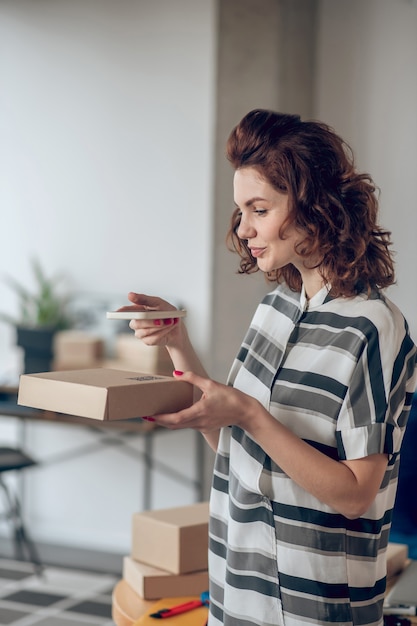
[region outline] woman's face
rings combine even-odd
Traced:
[[[254,167],[245,167],[236,171],[234,177],[234,195],[235,203],[241,214],[241,220],[237,232],[239,238],[246,241],[252,255],[256,259],[259,269],[266,273],[283,267],[291,263],[302,272],[303,268],[302,259],[295,253],[295,245],[304,238],[293,224],[286,227],[284,238],[280,238],[280,229],[289,215],[288,198],[286,194],[277,191],[270,183],[265,180]]]

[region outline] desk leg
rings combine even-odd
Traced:
[[[143,485],[143,510],[150,510],[152,503],[152,486],[153,472],[155,468],[153,440],[154,432],[150,431],[144,435],[144,443],[145,447],[144,456]],[[206,443],[203,436],[197,431],[195,431],[196,442],[195,457],[195,462],[196,480],[193,481],[196,494],[196,502],[203,501],[204,497],[205,459]]]
[[[25,489],[26,485],[25,476],[25,471],[17,473],[20,475],[17,477],[18,485],[18,496],[20,504],[20,508],[22,516],[24,517],[26,500],[25,497]],[[18,427],[18,446],[24,451],[26,450],[27,438],[27,421],[23,419],[19,420]]]
[[[205,460],[206,442],[204,438],[200,432],[195,431],[196,438],[196,473],[197,479],[196,488],[197,502],[203,501],[204,497],[204,488],[205,466]]]
[[[145,450],[144,455],[144,465],[143,488],[143,510],[148,510],[151,508],[152,486],[153,458],[153,432],[151,431],[146,433],[144,437]]]

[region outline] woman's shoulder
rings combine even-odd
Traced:
[[[382,291],[375,290],[369,294],[364,293],[350,298],[337,298],[330,302],[328,310],[344,317],[350,321],[350,325],[360,327],[370,326],[375,328],[381,336],[392,336],[393,332],[397,333],[402,336],[408,335],[408,325],[404,316],[396,304]]]

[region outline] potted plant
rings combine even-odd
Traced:
[[[34,292],[21,285],[15,278],[8,276],[5,280],[8,285],[17,295],[19,304],[19,314],[16,318],[4,313],[0,313],[0,320],[12,324],[16,329],[17,345],[24,349],[24,372],[29,373],[49,371],[53,357],[53,344],[54,336],[57,331],[66,329],[71,327],[73,322],[69,310],[69,296],[60,294],[57,287],[60,277],[48,278],[37,259],[32,259],[32,265],[36,288]]]

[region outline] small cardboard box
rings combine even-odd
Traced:
[[[164,570],[174,574],[184,574],[208,569],[208,526],[209,510],[207,502],[181,507],[135,513],[132,519],[132,538],[131,555],[133,559]]]
[[[18,400],[19,405],[99,420],[120,420],[153,415],[158,413],[175,412],[192,405],[193,399],[193,385],[173,378],[126,371],[99,368],[30,374],[25,374],[20,377]]]
[[[123,560],[123,578],[140,597],[146,600],[158,599],[164,597],[174,597],[188,595],[199,595],[208,589],[209,585],[207,570],[185,574],[176,575],[135,560],[129,556],[125,556]]]
[[[90,367],[96,367],[96,364],[103,359],[104,351],[104,343],[103,339],[82,331],[67,330],[56,333],[54,340],[54,369],[72,369]]]
[[[152,373],[163,375],[172,375],[173,367],[172,361],[165,347],[159,346],[149,346],[140,341],[131,334],[121,333],[116,337],[115,344],[115,360],[126,364],[130,363],[133,369],[138,368],[143,372]]]

